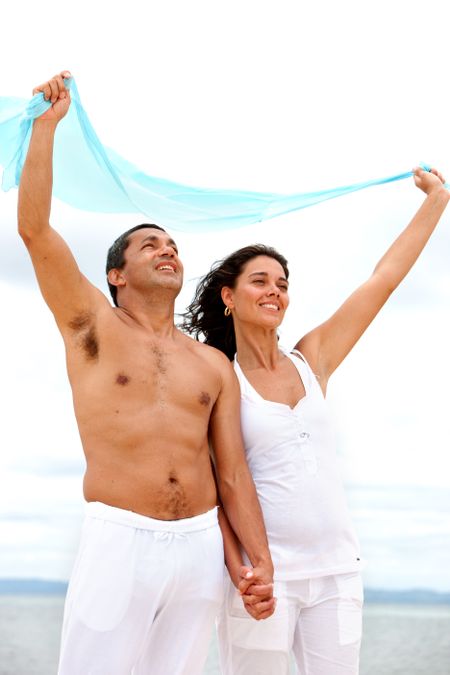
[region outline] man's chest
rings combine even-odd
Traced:
[[[92,393],[101,389],[105,395],[131,402],[166,403],[189,410],[210,412],[218,396],[220,389],[220,377],[197,352],[172,342],[139,335],[133,335],[126,331],[118,331],[113,335],[103,335],[99,330],[98,339],[98,355],[95,361],[84,359],[82,354],[75,353],[71,369],[72,375],[76,380],[80,378]]]

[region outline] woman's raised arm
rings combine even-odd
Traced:
[[[436,226],[450,198],[450,194],[444,185],[444,180],[441,174],[434,169],[430,172],[417,168],[414,173],[415,184],[426,194],[425,200],[411,221],[390,247],[377,264],[370,278],[355,291],[328,320],[304,336],[296,346],[310,362],[319,379],[324,393],[330,376],[348,354],[390,296],[410,270],[424,248]]]

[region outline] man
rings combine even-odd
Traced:
[[[208,435],[215,451],[218,488],[226,513],[254,568],[252,578],[270,587],[273,571],[259,505],[245,460],[240,434],[238,385],[228,361],[222,354],[183,335],[174,325],[174,303],[182,285],[183,269],[174,240],[157,225],[137,226],[118,239],[109,251],[107,269],[116,308],[81,273],[66,243],[49,225],[52,184],[52,154],[55,129],[70,107],[70,95],[62,80],[71,74],[64,72],[36,88],[53,106],[35,122],[19,189],[18,229],[30,254],[43,297],[53,313],[66,347],[68,374],[73,393],[74,407],[87,464],[83,487],[88,508],[80,549],[67,595],[59,671],[60,675],[200,674],[206,657],[212,625],[222,598],[223,546],[217,522],[217,496],[209,455]],[[274,599],[262,601],[254,612],[264,617],[273,612]]]

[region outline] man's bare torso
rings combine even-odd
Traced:
[[[176,331],[169,337],[160,337],[140,326],[121,309],[109,308],[95,316],[86,314],[73,317],[65,337],[69,378],[72,386],[75,410],[87,463],[83,492],[87,501],[98,501],[161,519],[180,519],[204,512],[216,505],[216,493],[209,455],[208,426],[210,415],[221,388],[220,368],[214,350],[198,343]]]

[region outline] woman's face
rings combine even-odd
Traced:
[[[271,257],[261,255],[250,260],[244,267],[236,282],[234,289],[223,289],[222,296],[226,305],[232,310],[234,321],[247,322],[268,328],[277,328],[281,323],[289,303],[288,284],[283,268],[278,261]]]

